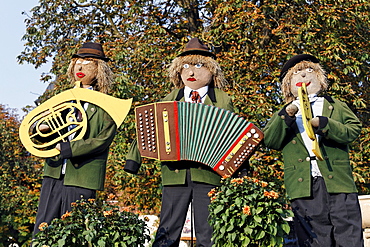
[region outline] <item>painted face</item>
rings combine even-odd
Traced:
[[[291,78],[291,86],[290,84],[292,94],[296,97],[298,96],[298,87],[300,87],[304,82],[306,85],[308,94],[313,94],[318,93],[321,89],[321,85],[318,79],[317,74],[313,69],[309,67],[307,68],[301,69],[297,69],[296,67],[292,67],[293,71]]]
[[[212,80],[213,76],[209,69],[204,66],[200,63],[194,65],[190,64],[184,64],[182,69],[181,72],[181,78],[184,84],[188,87],[194,90],[196,90],[207,85],[209,85]]]
[[[75,80],[77,81],[81,81],[82,86],[84,87],[88,87],[94,84],[96,80],[97,72],[98,67],[96,62],[94,61],[79,58],[76,62],[74,66],[73,72]]]

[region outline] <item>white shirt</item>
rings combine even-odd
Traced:
[[[192,102],[191,96],[191,92],[193,91],[197,91],[199,94],[201,99],[201,103],[204,103],[205,96],[207,95],[208,91],[208,86],[205,86],[196,90],[194,90],[186,86],[185,85],[184,91],[184,95],[186,103],[187,102]]]
[[[296,105],[297,106],[299,110],[296,115],[296,122],[305,145],[307,150],[310,156],[315,156],[315,155],[312,151],[312,141],[308,136],[304,128],[302,120],[302,114],[299,106],[300,104],[298,99],[292,102],[292,103]],[[318,98],[316,94],[312,94],[308,96],[311,106],[313,118],[317,116],[322,116],[322,111],[324,102],[324,98],[323,97],[319,97]],[[321,172],[320,171],[316,160],[311,160],[311,174],[313,177],[318,176],[322,176]],[[319,140],[320,136],[316,135],[317,140]]]
[[[64,174],[65,174],[66,169],[67,159],[64,159],[64,160],[61,173]],[[70,141],[74,139],[76,132],[73,133],[68,136],[68,140]],[[84,110],[86,111],[88,107],[88,102],[85,102],[83,106]],[[68,127],[68,131],[69,131],[76,127],[75,125],[69,125]],[[91,86],[86,89],[93,90],[93,87]]]

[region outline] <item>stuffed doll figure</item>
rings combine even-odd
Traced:
[[[349,144],[359,136],[361,129],[361,124],[357,117],[344,102],[323,94],[328,86],[325,73],[317,58],[308,54],[300,54],[293,57],[285,63],[281,71],[280,79],[282,83],[282,90],[286,104],[283,108],[274,114],[264,129],[265,136],[264,141],[267,147],[277,150],[282,150],[284,162],[284,181],[287,194],[291,201],[291,206],[294,213],[294,226],[300,246],[363,246],[361,213],[358,198],[357,191],[352,174],[349,157]],[[302,107],[298,98],[298,88],[305,83],[312,113],[312,120],[310,121],[317,139],[322,158],[318,158],[313,151],[312,141],[308,136],[302,121]]]
[[[198,162],[181,160],[173,162],[162,162],[161,166],[162,180],[162,202],[160,216],[160,222],[153,245],[153,247],[166,247],[179,246],[181,231],[183,227],[189,205],[192,201],[194,216],[195,233],[197,246],[211,247],[212,228],[208,222],[208,207],[210,200],[207,193],[213,188],[220,185],[221,177],[209,167]],[[182,53],[177,56],[172,62],[169,68],[169,79],[176,88],[163,99],[163,101],[181,101],[207,104],[233,111],[231,99],[225,92],[221,90],[225,83],[223,73],[219,65],[215,59],[215,55],[209,51],[208,47],[197,38],[193,38],[189,42]],[[137,173],[141,163],[141,157],[134,141],[131,147],[126,159],[125,171],[132,173]]]
[[[35,235],[39,230],[39,225],[44,222],[48,224],[55,218],[59,218],[68,211],[72,210],[71,203],[77,200],[95,198],[96,194],[96,190],[103,190],[104,186],[106,165],[108,155],[109,147],[115,135],[117,126],[108,113],[98,106],[87,102],[82,105],[87,117],[87,130],[82,139],[74,140],[74,133],[68,136],[68,141],[58,143],[56,147],[61,153],[54,157],[46,159],[44,167],[44,173],[34,231]],[[76,80],[81,82],[81,87],[87,90],[94,90],[107,94],[113,81],[113,74],[107,64],[108,59],[103,52],[102,44],[89,42],[82,45],[77,54],[73,55],[68,70],[68,75],[73,86]],[[50,129],[45,123],[39,127],[41,131],[46,132]],[[77,116],[77,109],[75,113]]]

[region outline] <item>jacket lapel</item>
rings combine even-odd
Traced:
[[[325,116],[329,118],[332,116],[334,108],[334,100],[330,97],[325,97],[324,95],[324,99],[325,98],[323,107],[322,116]]]
[[[89,103],[86,111],[87,117],[89,121],[96,112],[97,110],[97,107],[93,104]]]

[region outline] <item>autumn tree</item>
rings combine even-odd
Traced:
[[[19,121],[17,116],[12,109],[8,109],[4,105],[0,105],[0,198],[0,246],[8,246],[14,242],[20,246],[29,242],[33,228],[41,183],[42,162],[38,159],[30,155],[21,144],[18,135]]]
[[[71,57],[83,42],[94,41],[103,43],[108,57],[112,58],[111,66],[116,74],[116,84],[112,95],[121,98],[134,98],[133,107],[156,101],[168,93],[173,86],[168,82],[166,69],[171,60],[179,53],[190,37],[199,37],[211,46],[226,75],[229,84],[226,90],[233,99],[236,112],[263,129],[273,112],[283,105],[278,76],[282,66],[291,56],[301,53],[309,53],[319,58],[327,72],[330,83],[328,94],[346,102],[358,116],[364,125],[361,136],[353,145],[352,157],[355,177],[361,190],[365,190],[365,184],[369,182],[369,79],[370,21],[368,15],[370,1],[318,0],[267,0],[263,1],[229,0],[179,0],[175,1],[153,0],[130,0],[126,1],[110,0],[79,1],[65,0],[40,0],[26,17],[25,49],[18,57],[19,63],[31,63],[37,68],[48,61],[52,61],[52,68],[42,79],[49,83],[52,75],[56,76],[54,91],[44,94],[45,99],[69,87],[65,74]],[[151,212],[158,212],[160,197],[160,171],[158,163],[145,159],[139,175],[131,175],[123,171],[126,153],[135,136],[133,111],[131,111],[118,133],[112,146],[108,169],[107,193],[111,193],[125,206]],[[251,160],[252,171],[266,180],[277,180],[280,184],[283,172],[280,153],[262,147]]]

